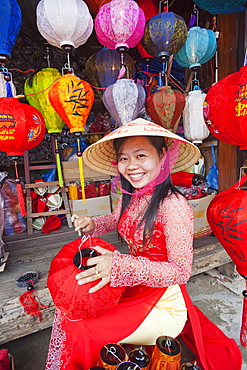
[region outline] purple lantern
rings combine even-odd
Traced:
[[[143,11],[134,0],[113,0],[101,6],[95,18],[95,29],[97,37],[100,43],[110,49],[115,49],[120,52],[125,52],[130,48],[134,47],[143,37],[146,19]]]

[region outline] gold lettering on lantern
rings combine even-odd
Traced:
[[[247,115],[247,104],[243,104],[239,102],[235,108],[236,112],[236,116],[239,117],[239,116],[243,116]]]
[[[7,114],[0,114],[0,128],[6,128],[15,127],[17,123],[13,115]]]
[[[0,135],[0,140],[4,141],[7,140],[14,140],[15,139],[14,136],[2,135]]]

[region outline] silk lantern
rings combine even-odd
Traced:
[[[37,17],[37,27],[42,36],[46,39],[49,44],[63,49],[68,53],[73,49],[82,45],[87,41],[93,30],[93,19],[85,2],[81,0],[41,0],[38,4],[36,9]]]
[[[205,121],[209,130],[213,136],[224,142],[235,145],[239,145],[241,150],[247,149],[247,117],[246,113],[247,95],[246,93],[247,89],[247,66],[243,66],[239,71],[225,77],[211,87],[206,95],[203,109]]]
[[[75,278],[78,273],[89,268],[87,265],[88,258],[93,258],[100,254],[93,249],[95,245],[112,251],[116,250],[116,247],[99,238],[83,237],[75,240],[68,244],[64,245],[52,261],[48,277],[47,284],[55,305],[63,311],[70,319],[91,318],[95,318],[100,316],[112,308],[116,306],[125,288],[126,287],[111,287],[109,283],[95,293],[91,294],[88,292],[90,288],[96,285],[99,281],[94,281],[80,286]]]
[[[129,79],[120,79],[113,84],[107,87],[103,95],[103,102],[106,108],[110,113],[119,126],[126,124],[136,118],[143,107],[145,103],[146,95],[144,88],[140,85]]]
[[[130,48],[135,47],[137,43],[141,40],[143,36],[146,18],[143,11],[134,0],[113,0],[108,3],[102,5],[97,14],[95,20],[95,31],[99,42],[103,45],[111,49],[115,49],[119,51],[125,52]]]
[[[247,199],[246,187],[243,186],[247,180],[247,175],[244,175],[239,181],[230,188],[222,192],[215,196],[209,205],[207,211],[207,215],[208,221],[213,233],[222,245],[235,264],[238,273],[244,277],[247,283]],[[243,293],[244,297],[242,319],[242,324],[240,336],[241,344],[246,347],[247,345],[247,284],[246,285],[246,289]]]
[[[120,72],[120,57],[118,51],[107,48],[103,48],[103,49],[96,53],[92,54],[86,62],[85,67],[85,71],[90,83],[94,86],[99,87],[98,94],[101,99],[104,92],[104,88],[106,88],[110,85],[116,82]],[[135,62],[126,52],[124,55],[124,65],[126,69],[123,78],[130,78],[133,76],[135,68]]]
[[[185,104],[185,99],[182,93],[178,90],[173,89],[169,86],[163,86],[158,88],[156,92],[152,93],[146,100],[146,108],[147,112],[154,122],[165,128],[172,131],[177,121],[180,117],[184,108]]]
[[[177,61],[179,65],[183,67],[187,67],[191,69],[199,68],[203,64],[210,60],[214,55],[216,51],[217,47],[217,43],[215,33],[211,30],[196,26],[189,29],[187,38],[184,44],[180,50],[174,55],[175,60]]]
[[[80,133],[84,131],[84,127],[91,110],[94,100],[94,92],[89,83],[72,74],[68,74],[61,77],[55,81],[49,90],[48,98],[51,104],[55,110],[60,116],[69,128],[71,133],[75,134],[77,138],[78,152],[77,152],[81,186],[82,190],[82,198],[85,203],[85,198],[84,181],[83,170],[82,155],[80,147],[80,141],[79,137]]]
[[[172,12],[164,12],[151,17],[146,23],[143,39],[142,37],[141,42],[143,46],[148,53],[153,56],[159,57],[162,59],[167,59],[170,55],[178,52],[186,41],[188,32],[186,23],[182,17]]]
[[[54,135],[56,158],[58,179],[60,188],[64,185],[63,181],[61,165],[56,134],[61,133],[64,123],[62,119],[59,115],[54,109],[50,103],[48,95],[49,89],[56,80],[61,77],[61,73],[57,69],[53,68],[43,68],[32,76],[27,79],[24,84],[24,92],[26,96],[27,101],[41,112],[44,118],[46,127],[48,132],[49,133]]]
[[[11,156],[15,164],[16,182],[17,193],[20,205],[20,210],[23,217],[26,214],[25,209],[23,195],[17,168],[17,156],[24,155],[24,151],[31,149],[40,144],[44,137],[46,130],[43,116],[37,109],[27,104],[21,103],[16,98],[10,97],[0,98],[0,147],[2,151],[5,151],[7,156]]]
[[[189,92],[185,99],[186,103],[183,112],[183,119],[184,135],[187,140],[192,141],[195,145],[200,143],[209,136],[210,132],[207,127],[204,120],[203,110],[203,106],[206,95],[199,89],[197,89]]]
[[[209,13],[214,14],[219,14],[224,13],[226,14],[239,12],[247,10],[246,5],[245,6],[246,2],[245,0],[216,0],[218,1],[212,0],[194,0],[194,1],[200,8],[208,11]]]
[[[17,0],[1,0],[0,5],[0,64],[5,65],[11,57],[11,53],[16,41],[16,39],[20,31],[21,24],[22,20],[21,19],[22,15],[21,14],[21,10]]]

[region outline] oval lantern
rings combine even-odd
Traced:
[[[48,133],[61,133],[64,123],[60,116],[55,110],[50,103],[48,95],[49,93],[49,89],[55,81],[61,77],[61,73],[57,69],[53,68],[43,68],[32,76],[25,80],[24,87],[24,92],[26,96],[28,103],[38,109],[42,114],[45,120],[45,123]]]
[[[22,20],[21,10],[17,0],[2,0],[0,3],[0,63],[3,64],[7,63],[11,56],[11,53],[16,41],[16,39],[20,31]]]
[[[174,55],[175,60],[177,61],[179,65],[183,67],[194,68],[199,68],[203,64],[210,60],[214,55],[216,51],[217,47],[217,43],[215,33],[211,30],[203,28],[197,26],[189,29],[187,38],[184,44],[180,50]]]
[[[247,66],[243,66],[239,71],[225,77],[211,87],[206,95],[203,112],[204,112],[205,121],[211,134],[221,141],[231,144],[240,146],[240,150],[243,150],[247,148],[247,119],[246,110],[247,98],[246,94],[247,86]]]
[[[23,155],[25,151],[29,150],[40,144],[44,137],[46,130],[43,116],[37,109],[27,104],[19,102],[16,98],[7,97],[5,98],[0,98],[0,147],[2,151],[5,151],[7,156],[16,156]]]
[[[247,175],[244,175],[239,181],[230,188],[216,195],[210,203],[207,209],[207,218],[212,231],[224,248],[236,266],[237,271],[247,280],[247,198],[246,187],[243,186],[247,179]],[[244,294],[243,317],[240,339],[242,345],[247,346],[247,296],[247,289],[242,293]]]
[[[114,50],[108,48],[104,48],[96,53],[92,54],[86,62],[85,67],[85,71],[90,83],[94,86],[101,88],[97,90],[98,95],[102,98],[103,93],[108,86],[116,82],[120,71],[120,56],[118,52]],[[126,78],[130,78],[133,76],[135,69],[135,63],[133,59],[125,52],[124,59],[124,64],[126,71],[123,77]]]
[[[223,13],[227,14],[239,12],[247,10],[246,5],[245,6],[246,2],[245,0],[216,0],[218,1],[210,0],[194,0],[194,1],[200,8],[208,11],[209,13],[214,14],[219,14]]]
[[[209,136],[210,132],[207,127],[204,120],[203,111],[203,106],[206,94],[200,90],[196,90],[190,91],[185,99],[185,106],[183,112],[183,119],[184,135],[187,140],[192,141],[195,145],[200,143]]]
[[[81,0],[41,0],[38,4],[36,9],[37,19],[37,27],[42,36],[46,39],[48,43],[59,48],[76,48],[85,43],[93,31],[93,19],[85,2]]]
[[[154,56],[162,58],[166,58],[173,54],[177,53],[181,48],[185,42],[187,38],[187,26],[184,19],[180,16],[172,12],[163,12],[150,18],[146,23],[144,34],[141,42],[145,50],[150,54]]]
[[[146,95],[144,88],[140,85],[129,79],[120,79],[115,83],[107,87],[103,95],[103,102],[106,108],[110,113],[113,119],[116,121],[119,126],[126,124],[137,117],[140,111],[143,107],[145,103]]]
[[[99,42],[103,45],[111,49],[121,50],[125,51],[130,48],[135,47],[137,43],[141,40],[143,36],[146,18],[143,11],[134,0],[113,0],[108,3],[102,5],[99,10],[96,16],[94,26],[95,24],[95,31]]]
[[[185,98],[182,93],[178,90],[173,89],[169,86],[163,86],[158,88],[156,92],[152,93],[146,100],[146,108],[147,112],[154,122],[167,129],[172,130],[175,124],[181,115],[185,105]]]
[[[49,100],[54,109],[58,113],[65,123],[69,128],[71,133],[83,132],[85,125],[93,104],[94,100],[94,92],[89,83],[81,79],[73,74],[66,74],[57,79],[51,87],[48,94]]]

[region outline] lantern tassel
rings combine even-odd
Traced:
[[[16,180],[16,187],[18,200],[19,202],[20,212],[23,217],[26,215],[26,211],[24,198],[23,193],[22,184],[21,186],[20,180],[18,175],[17,162],[15,162],[15,166]]]
[[[78,137],[77,141],[78,147],[77,158],[78,156],[78,162],[80,178],[80,182],[82,191],[82,197],[83,203],[86,203],[85,193],[84,178],[83,164],[82,157],[82,153],[80,149],[80,140]]]
[[[242,293],[244,297],[243,300],[242,318],[242,324],[240,334],[240,340],[241,344],[245,347],[247,347],[247,281],[246,279],[246,284],[245,289]]]
[[[55,137],[55,148],[56,158],[57,172],[59,184],[60,187],[63,187],[64,185],[63,177],[62,172],[60,157],[58,147],[57,139]]]

